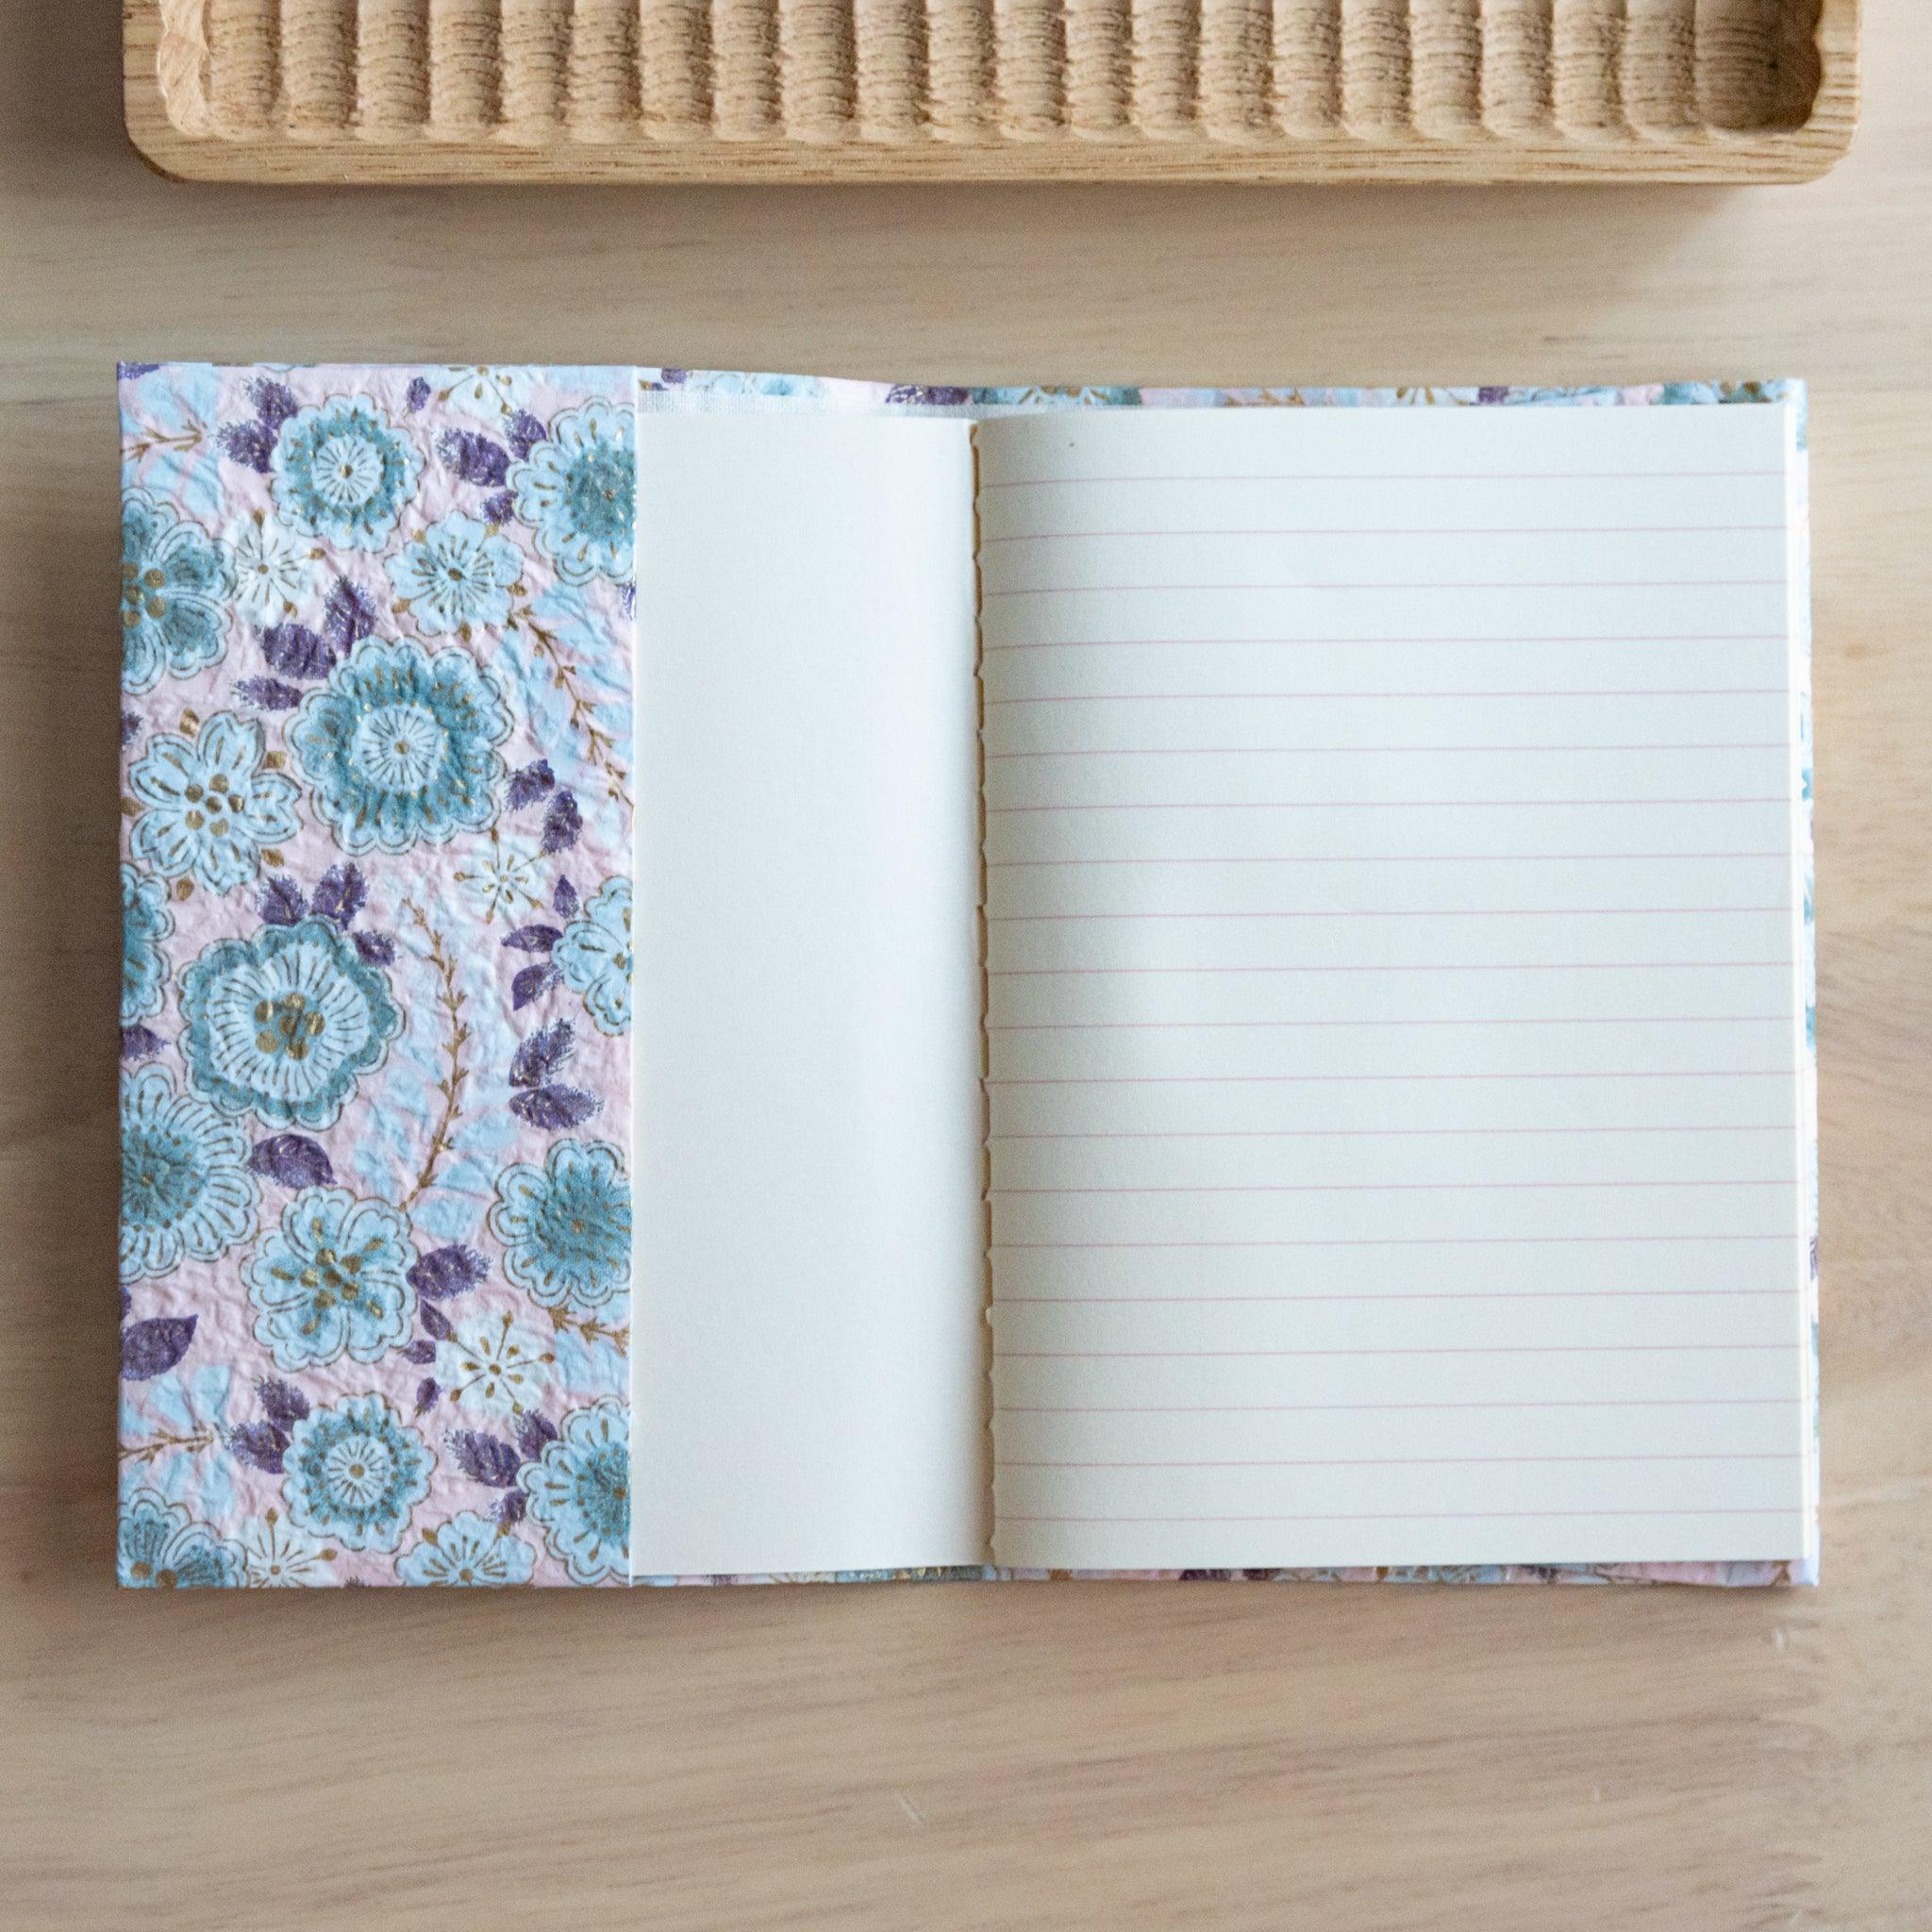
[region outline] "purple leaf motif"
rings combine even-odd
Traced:
[[[161,364],[134,361],[123,361],[118,366],[118,375],[120,379],[127,381],[137,380],[142,376],[158,369]]]
[[[561,977],[556,967],[546,962],[523,969],[514,975],[511,984],[513,1011],[519,1011],[538,998]]]
[[[523,1418],[518,1430],[518,1445],[524,1458],[527,1460],[540,1457],[547,1444],[558,1439],[558,1432],[555,1425],[539,1413],[531,1411]]]
[[[286,421],[296,413],[299,406],[291,391],[286,384],[270,377],[259,377],[250,384],[248,392],[257,408],[258,419],[272,430],[278,429]]]
[[[347,929],[367,900],[367,885],[358,868],[351,862],[331,868],[317,884],[310,908],[315,915],[331,919]]]
[[[501,942],[505,947],[526,952],[548,952],[561,937],[560,928],[545,924],[536,923],[513,930]]]
[[[537,1087],[567,1064],[574,1051],[574,1029],[569,1020],[558,1020],[527,1038],[520,1046],[512,1061],[509,1075],[510,1085],[522,1088]]]
[[[509,1101],[512,1111],[529,1124],[548,1131],[556,1131],[581,1124],[600,1110],[601,1103],[595,1096],[582,1090],[564,1085],[548,1085],[516,1092]]]
[[[281,711],[294,708],[301,701],[303,692],[295,686],[272,677],[252,677],[238,680],[234,688],[237,694],[266,710]]]
[[[148,1380],[165,1373],[181,1360],[192,1339],[198,1320],[197,1316],[156,1318],[125,1325],[121,1331],[121,1357],[123,1377],[131,1380]]]
[[[219,432],[217,440],[223,453],[237,464],[265,475],[269,474],[275,439],[275,428],[258,420],[225,426]]]
[[[438,1350],[435,1341],[418,1338],[401,1350],[404,1358],[412,1364],[422,1368],[434,1364]]]
[[[259,891],[258,901],[260,916],[267,924],[292,925],[306,917],[306,902],[301,890],[294,880],[283,874],[270,879]]]
[[[510,1529],[523,1521],[526,1510],[526,1498],[520,1490],[511,1490],[501,1498],[495,1513],[495,1519],[500,1529]]]
[[[437,1383],[433,1378],[425,1378],[417,1387],[413,1415],[419,1418],[436,1402],[441,1391]]]
[[[544,440],[546,433],[544,425],[527,410],[519,410],[508,425],[508,435],[512,453],[519,461],[525,460],[536,444]]]
[[[282,1474],[283,1459],[290,1440],[284,1429],[270,1421],[240,1424],[230,1432],[228,1439],[229,1447],[241,1459],[269,1474]]]
[[[120,742],[125,747],[137,737],[142,727],[142,720],[138,714],[123,711],[120,720]]]
[[[419,1304],[419,1314],[425,1334],[435,1341],[445,1341],[454,1338],[453,1324],[433,1301],[425,1301]]]
[[[575,844],[582,830],[582,817],[574,794],[568,791],[560,791],[556,793],[545,814],[541,849],[547,855],[569,849]]]
[[[512,1445],[499,1438],[475,1431],[452,1431],[447,1441],[462,1471],[474,1479],[494,1488],[507,1489],[514,1484],[520,1460]]]
[[[122,1028],[121,1040],[121,1058],[125,1061],[137,1060],[152,1057],[162,1050],[164,1043],[160,1037],[145,1026],[134,1025]]]
[[[507,490],[495,493],[485,499],[482,508],[489,522],[497,525],[507,524],[515,517],[515,499]]]
[[[345,578],[339,578],[325,606],[324,635],[331,651],[331,658],[344,655],[358,642],[374,632],[376,625],[375,611],[369,598]]]
[[[553,771],[547,759],[541,758],[512,774],[508,794],[508,807],[511,809],[522,808],[552,790],[556,782]]]
[[[338,655],[322,636],[304,625],[288,623],[262,630],[259,637],[262,653],[271,668],[291,678],[312,681],[326,676]]]
[[[392,937],[385,933],[364,930],[355,932],[352,937],[357,949],[362,959],[369,964],[382,966],[391,965],[395,958],[395,944]]]
[[[408,1280],[425,1301],[441,1301],[468,1291],[479,1284],[487,1275],[487,1265],[481,1257],[461,1244],[452,1244],[436,1250],[419,1258],[408,1272]]]
[[[439,439],[437,448],[442,462],[464,481],[494,490],[504,487],[511,458],[508,452],[487,437],[470,431],[449,430]]]
[[[256,1391],[269,1421],[286,1431],[310,1413],[309,1404],[300,1390],[286,1381],[271,1377],[258,1381]]]
[[[575,889],[567,876],[559,875],[553,895],[554,909],[566,920],[574,918],[578,910],[579,899]]]
[[[886,399],[889,404],[910,404],[941,407],[958,407],[970,401],[971,391],[965,388],[936,386],[901,385],[891,388]]]
[[[406,396],[407,407],[411,414],[419,412],[429,402],[432,392],[431,384],[425,378],[419,375],[409,384]]]
[[[332,1184],[335,1178],[330,1161],[323,1148],[313,1141],[292,1133],[283,1133],[256,1143],[247,1164],[252,1172],[291,1190]]]

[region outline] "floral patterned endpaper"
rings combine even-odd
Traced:
[[[635,514],[633,371],[145,368],[124,369],[122,1197],[122,1580],[125,1584],[627,1583],[632,527]]]

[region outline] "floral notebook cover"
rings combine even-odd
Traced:
[[[130,365],[122,366],[123,526],[120,1581],[125,1586],[566,1585],[771,1580],[753,1576],[631,1577],[630,1544],[632,700],[639,395],[705,391],[721,407],[965,414],[1129,407],[1650,405],[1768,400],[1777,389],[1369,391],[938,389],[634,369]],[[1809,1562],[1144,1573],[1503,1581],[1810,1582]],[[975,1567],[837,1576],[1045,1574]]]

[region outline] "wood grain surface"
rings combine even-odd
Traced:
[[[1748,182],[1808,179],[1839,160],[1857,118],[1858,0],[125,0],[126,112],[135,142],[162,172],[191,178],[248,181],[757,180],[1539,180],[1569,177]]]
[[[1932,18],[1901,3],[1872,13],[1868,125],[1846,164],[1819,185],[1792,190],[1089,189],[256,191],[171,186],[142,169],[120,127],[119,21],[109,0],[0,0],[0,1926],[24,1932],[175,1928],[1924,1928],[1932,1910]],[[1811,1593],[1099,1585],[554,1593],[117,1594],[109,1578],[113,1522],[116,427],[113,357],[653,359],[934,380],[1541,381],[1795,373],[1814,383],[1824,1144],[1824,1584]]]

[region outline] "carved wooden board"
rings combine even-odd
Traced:
[[[125,0],[125,82],[129,131],[154,166],[176,176],[255,181],[884,179],[1607,179],[1790,182],[1824,173],[1847,147],[1857,116],[1857,0]]]

